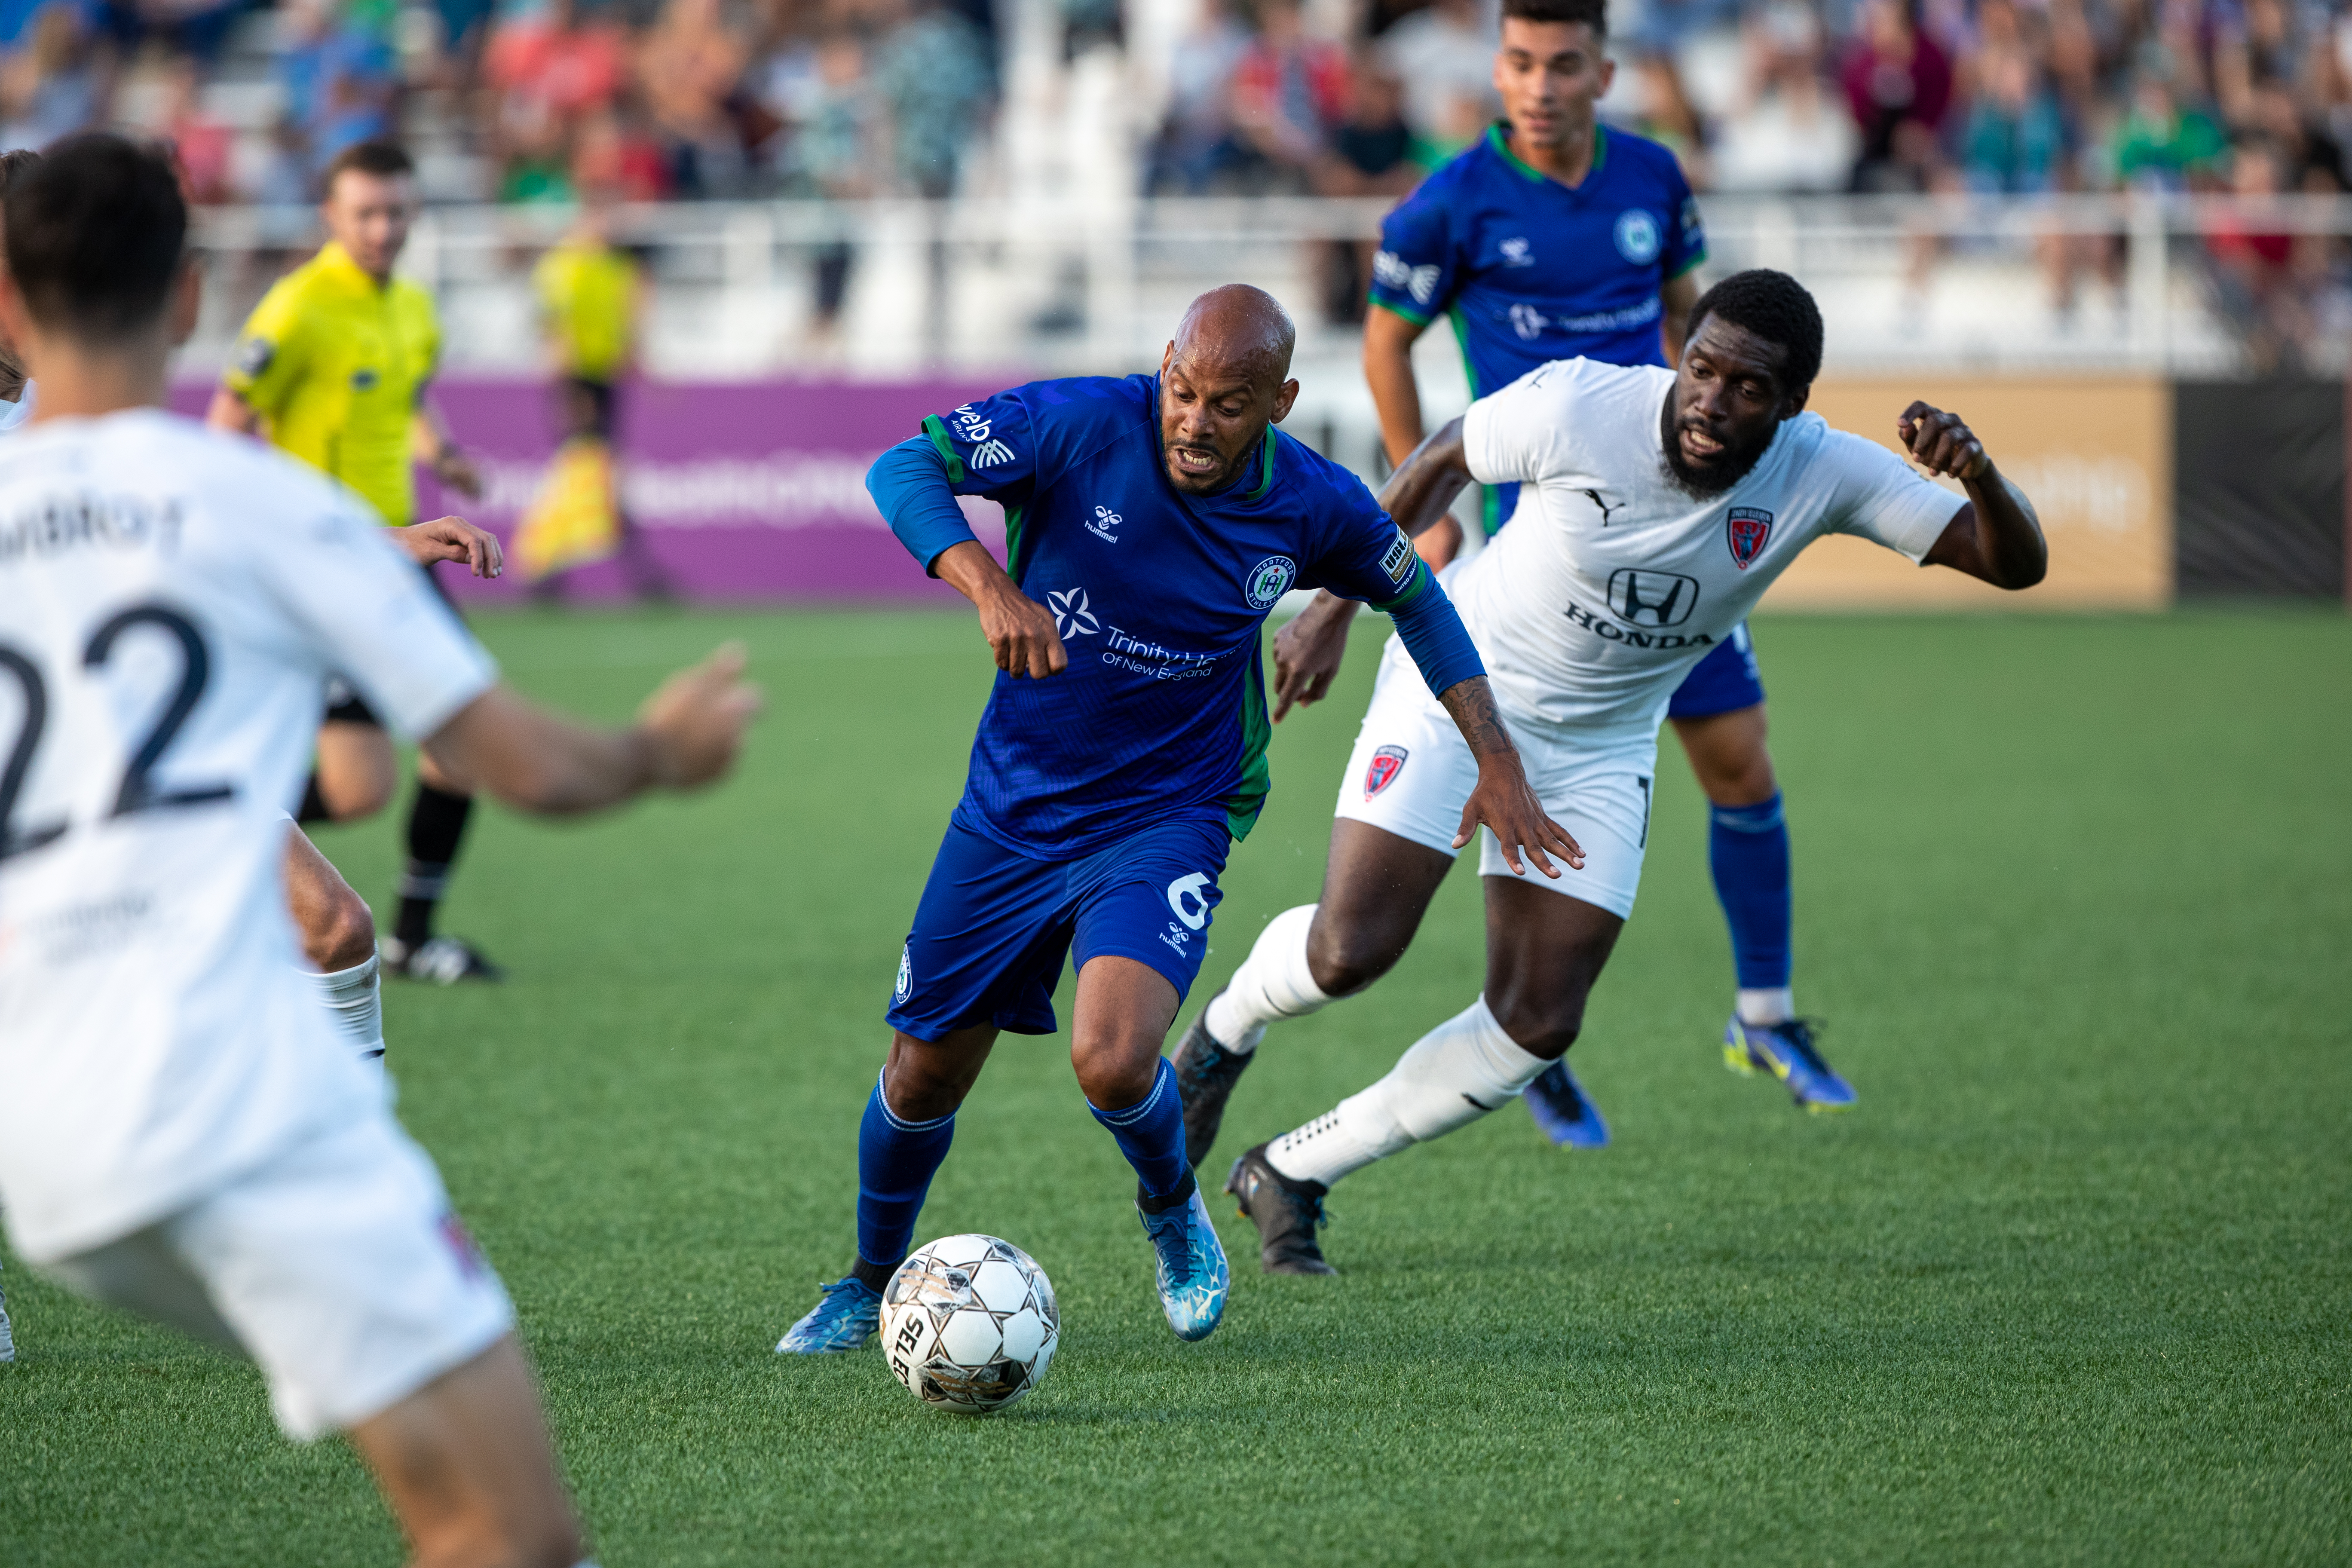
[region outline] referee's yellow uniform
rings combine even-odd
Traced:
[[[413,426],[423,393],[436,367],[441,334],[431,297],[415,283],[397,278],[379,286],[338,243],[329,242],[313,258],[273,284],[245,325],[236,361],[224,378],[226,386],[268,421],[268,437],[276,447],[341,480],[368,501],[389,527],[414,521]]]
[[[535,269],[533,281],[542,317],[557,350],[562,374],[575,380],[610,384],[627,368],[640,281],[636,262],[626,251],[573,237],[549,249]]]

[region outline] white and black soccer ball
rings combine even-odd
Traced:
[[[1050,1281],[1023,1250],[997,1237],[973,1234],[944,1237],[916,1250],[900,1265],[885,1288],[880,1324],[881,1341],[892,1374],[927,1404],[953,1413],[980,1414],[1005,1407],[1025,1395],[1043,1380],[1058,1342],[1058,1312]]]

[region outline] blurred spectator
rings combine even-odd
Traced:
[[[668,168],[656,142],[617,110],[606,109],[591,113],[580,123],[574,134],[571,173],[574,189],[609,192],[614,199],[628,202],[653,202],[669,195]]]
[[[2158,190],[2185,190],[2193,180],[2210,183],[2229,150],[2221,128],[2199,109],[2181,109],[2166,79],[2151,72],[2139,79],[2130,112],[2123,123],[2115,162],[2117,177],[2126,184]]]
[[[290,0],[282,23],[277,77],[285,96],[287,119],[301,132],[309,172],[312,177],[346,146],[394,134],[394,110],[398,89],[394,55],[383,38],[338,11],[333,0]]]
[[[1381,196],[1402,197],[1412,190],[1433,163],[1404,117],[1405,89],[1379,58],[1361,58],[1351,75],[1349,113],[1332,133],[1329,154],[1316,167],[1315,186],[1319,195],[1348,197]],[[1320,247],[1325,317],[1338,325],[1362,321],[1375,243],[1368,237],[1360,241],[1335,240]]]
[[[1704,127],[1672,56],[1648,51],[1634,57],[1620,73],[1620,83],[1603,104],[1604,119],[1620,112],[1626,114],[1631,130],[1672,150],[1695,190],[1711,184]],[[1851,156],[1840,163],[1841,179]]]
[[[2214,220],[2206,235],[2216,302],[2242,336],[2251,367],[2260,374],[2301,370],[2300,346],[2312,333],[2314,321],[2304,285],[2308,251],[2291,232],[2264,226],[2263,209],[2285,189],[2282,150],[2259,136],[2243,136],[2234,144],[2228,158],[2228,188],[2242,205]]]
[[[1852,179],[1861,142],[1846,106],[1825,84],[1829,47],[1817,15],[1809,6],[1783,0],[1751,12],[1741,28],[1745,80],[1738,99],[1720,121],[1707,162],[1696,169],[1685,156],[1685,172],[1710,178],[1716,189],[1769,191],[1830,191],[1843,188]]]
[[[1346,55],[1337,45],[1307,36],[1298,0],[1257,0],[1257,34],[1235,69],[1233,87],[1234,121],[1240,138],[1288,189],[1297,190],[1328,150],[1333,133],[1348,113],[1350,95]]]
[[[84,13],[60,0],[53,0],[34,14],[19,47],[0,63],[0,149],[39,148],[59,137],[99,123],[105,116],[111,76],[110,62],[101,57]]]
[[[1434,4],[1402,17],[1380,38],[1381,62],[1403,86],[1403,118],[1416,134],[1447,155],[1468,144],[1500,108],[1492,85],[1499,39],[1498,7],[1484,0],[1435,0]],[[1468,138],[1457,141],[1454,135],[1465,122],[1473,127]]]
[[[185,56],[205,66],[215,60],[234,22],[246,6],[243,0],[100,0],[94,14],[95,24],[125,58],[135,56],[143,47],[152,45],[174,56]]]
[[[894,163],[900,182],[911,193],[931,198],[951,195],[992,99],[994,73],[985,35],[965,16],[932,0],[914,0],[882,39],[875,63],[874,80],[885,106]]]
[[[165,66],[156,132],[173,146],[187,201],[212,205],[232,199],[231,174],[235,140],[231,128],[205,114],[201,102],[202,78],[195,58],[183,56]]]
[[[1226,0],[1201,0],[1194,27],[1180,40],[1168,64],[1170,101],[1163,125],[1151,149],[1146,184],[1152,193],[1199,195],[1215,186],[1248,160],[1234,137],[1232,121],[1232,89],[1234,73],[1249,48],[1249,35],[1232,13]]]
[[[653,132],[664,147],[675,193],[688,197],[741,195],[748,181],[746,145],[736,113],[738,95],[748,63],[748,45],[725,19],[719,0],[668,0],[638,50],[637,79]]]
[[[2038,194],[2056,188],[2063,177],[2066,134],[2058,100],[2021,32],[2016,12],[2007,0],[1988,0],[1979,14],[1980,47],[1973,62],[1974,91],[1959,135],[1959,159],[1966,185],[1979,194]]]
[[[572,118],[611,106],[626,81],[628,41],[620,28],[609,22],[579,22],[572,0],[525,0],[499,19],[486,47],[482,66],[484,79],[500,94],[503,111]]]
[[[866,72],[865,48],[856,33],[844,26],[823,36],[807,51],[806,70],[794,69],[771,100],[793,129],[786,189],[793,194],[837,200],[857,199],[874,194],[880,135],[876,96]],[[828,353],[837,343],[839,321],[854,261],[854,250],[845,238],[821,241],[812,256],[814,286],[808,335],[813,350]]]
[[[1860,133],[1861,150],[1853,170],[1853,188],[1868,192],[1922,191],[1932,183],[1939,163],[1938,139],[1952,99],[1953,65],[1942,47],[1920,27],[1917,0],[1865,0],[1861,34],[1850,44],[1841,74],[1850,110]]]

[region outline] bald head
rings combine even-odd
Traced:
[[[1278,301],[1264,290],[1245,284],[1230,284],[1212,289],[1194,300],[1179,323],[1174,343],[1174,357],[1198,375],[1218,370],[1237,374],[1255,385],[1273,388],[1286,379],[1297,335],[1294,322]]]
[[[1220,490],[1235,481],[1265,436],[1267,426],[1286,416],[1299,388],[1287,375],[1297,332],[1289,315],[1272,296],[1254,287],[1235,284],[1211,289],[1190,305],[1162,360],[1160,411],[1163,450],[1169,479],[1178,489],[1201,495]]]

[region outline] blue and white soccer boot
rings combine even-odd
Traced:
[[[1570,1072],[1564,1058],[1556,1061],[1528,1086],[1522,1096],[1538,1127],[1555,1146],[1588,1149],[1606,1148],[1611,1139],[1605,1120]]]
[[[1846,1110],[1858,1102],[1858,1093],[1821,1056],[1813,1041],[1814,1023],[1799,1018],[1770,1026],[1747,1026],[1734,1014],[1725,1033],[1724,1058],[1728,1068],[1744,1075],[1770,1074],[1787,1088],[1797,1106],[1810,1112],[1826,1113]]]
[[[882,1300],[878,1293],[853,1275],[821,1287],[821,1300],[808,1314],[793,1325],[775,1348],[778,1354],[818,1354],[856,1351],[878,1331]]]
[[[1230,1286],[1229,1264],[1196,1182],[1187,1198],[1158,1213],[1150,1212],[1139,1199],[1138,1212],[1156,1255],[1156,1284],[1171,1330],[1182,1341],[1195,1342],[1207,1338],[1220,1322]]]

